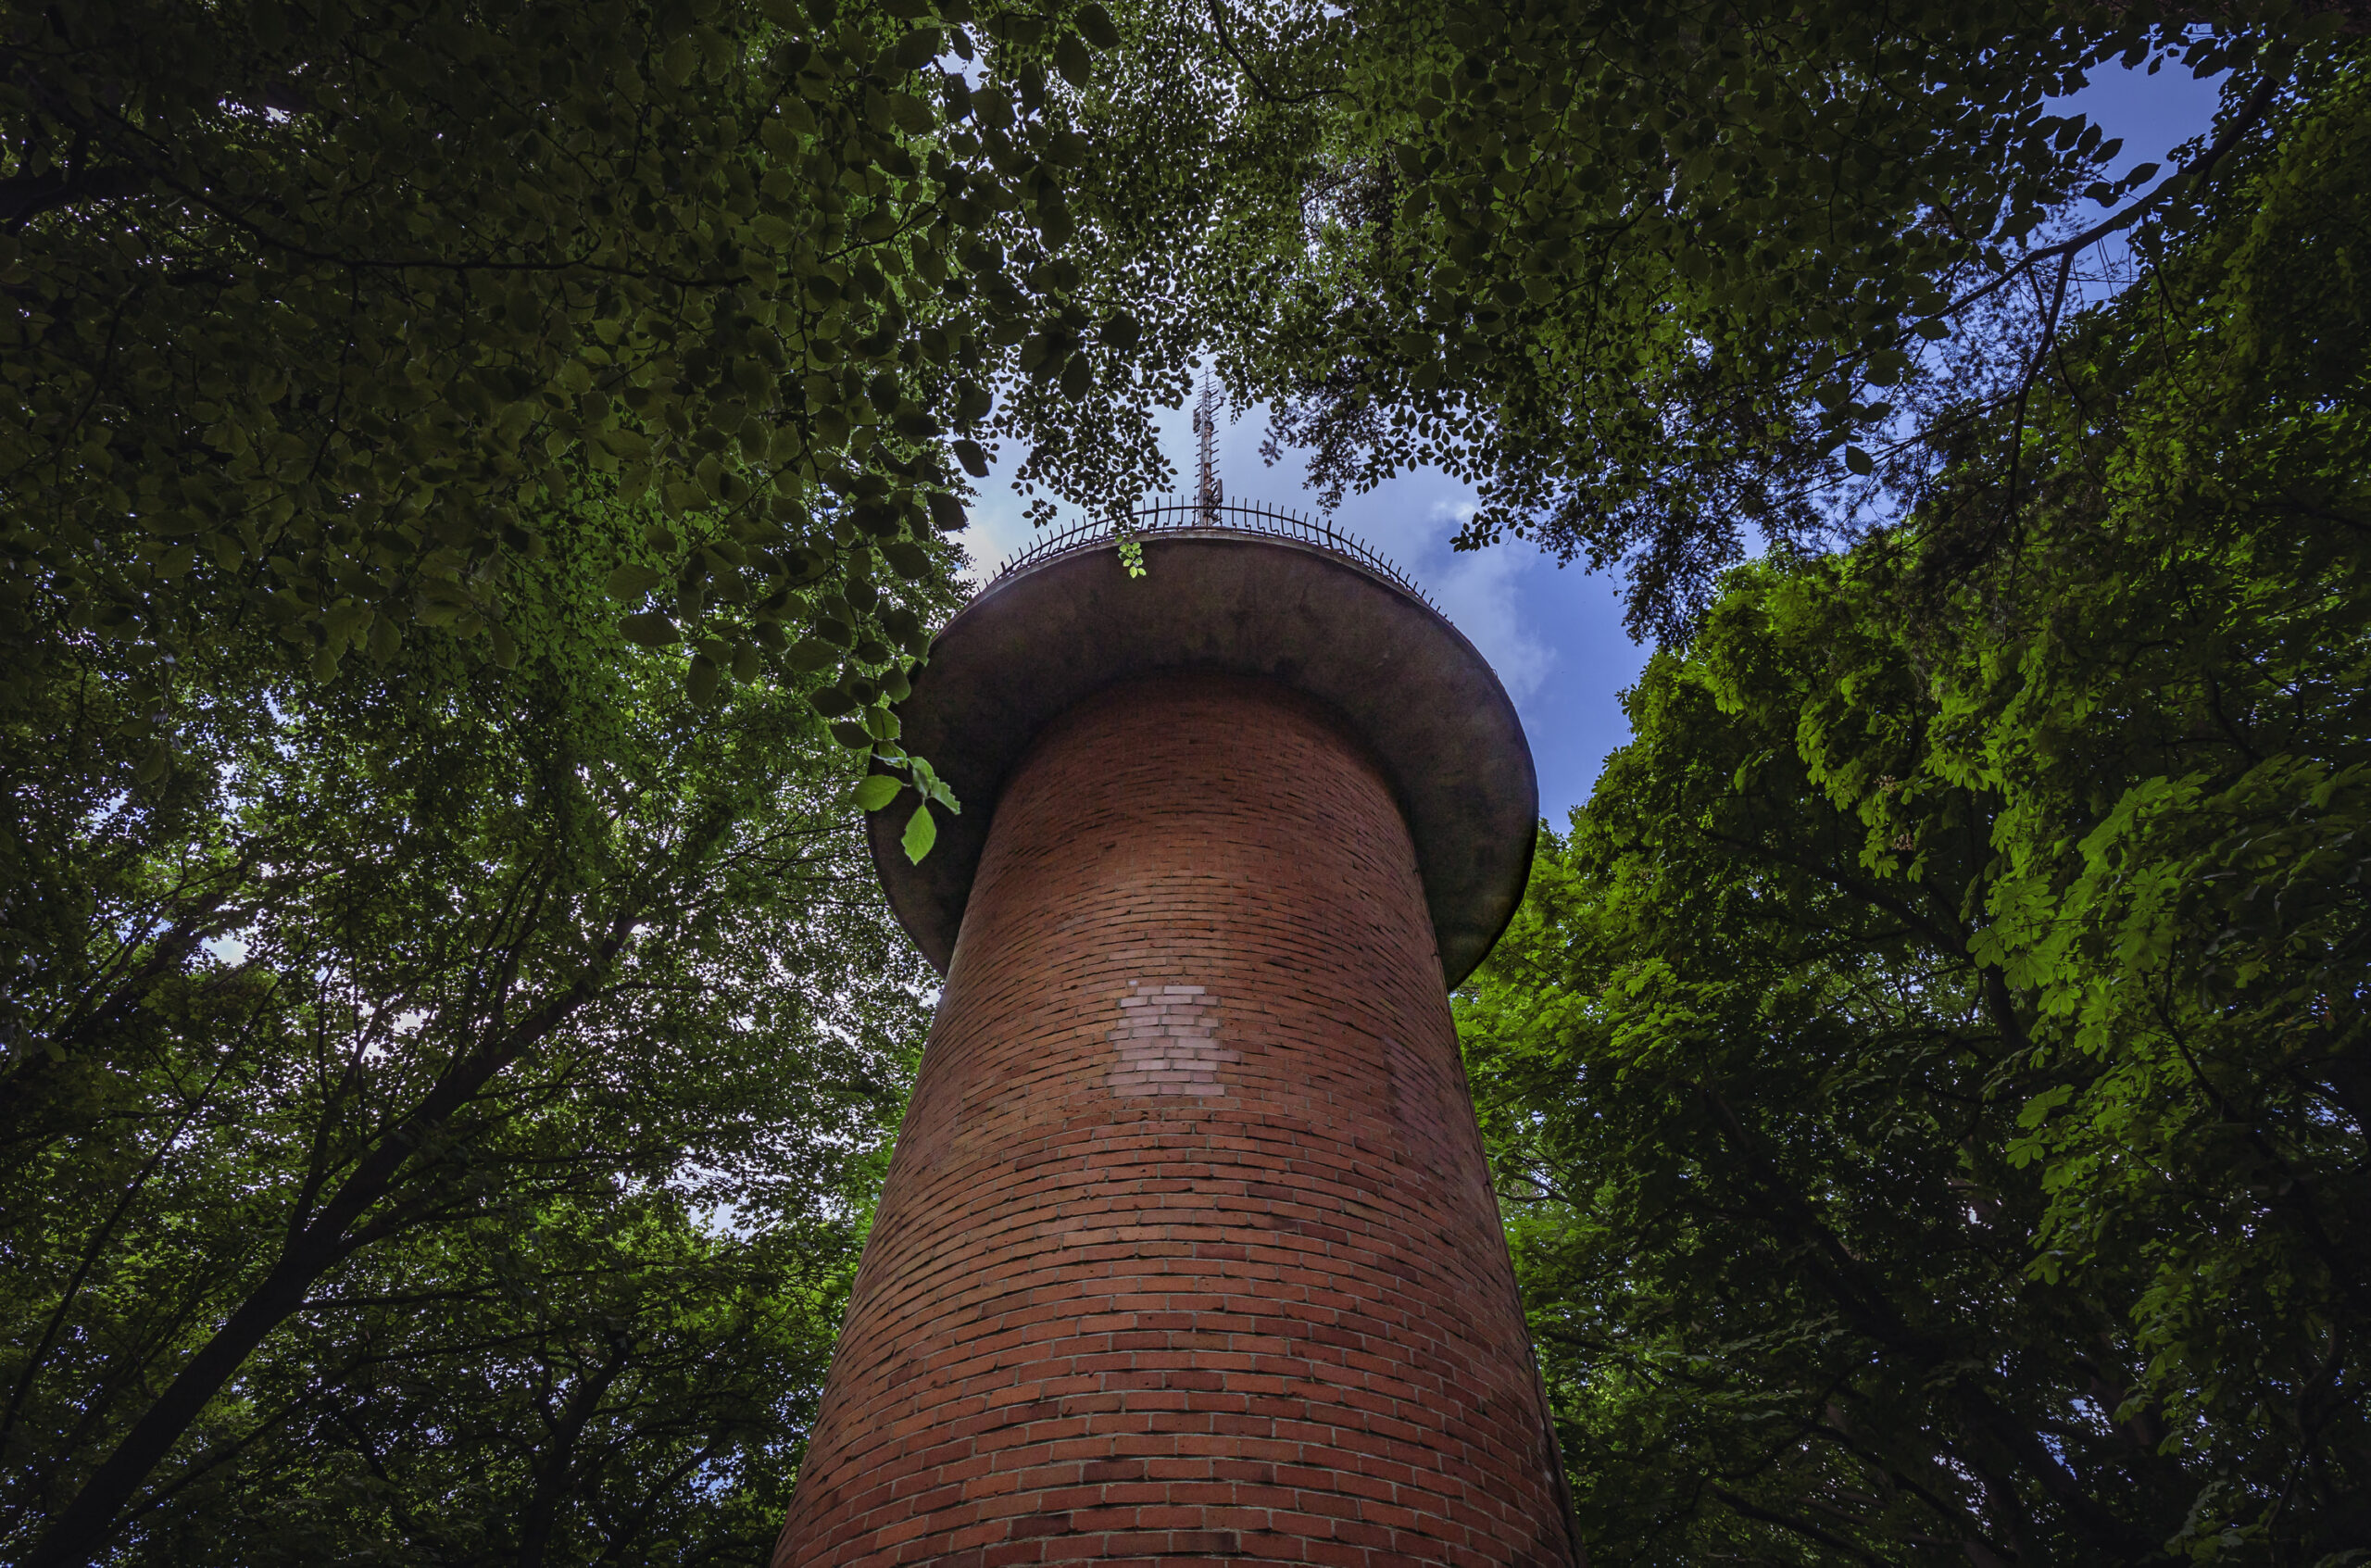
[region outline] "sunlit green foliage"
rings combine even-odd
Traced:
[[[1531,903],[1465,1006],[1464,1022],[1589,1537],[1626,1561],[2344,1563],[2371,1549],[2365,1352],[2371,1323],[2371,918],[2362,869],[2371,809],[2371,94],[2352,69],[2295,116],[2154,275],[2078,332],[2030,403],[2013,495],[1998,420],[1951,451],[1948,483],[1912,522],[1842,557],[1773,561],[1733,576],[1689,648],[1659,654],[1628,700],[1636,734],[1537,870]]]

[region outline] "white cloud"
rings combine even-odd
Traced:
[[[1525,613],[1519,590],[1524,574],[1541,563],[1537,553],[1518,542],[1503,542],[1479,552],[1455,552],[1449,544],[1476,509],[1461,487],[1441,473],[1421,472],[1392,481],[1374,494],[1348,497],[1336,523],[1390,559],[1425,592],[1493,667],[1512,698],[1521,707],[1539,692],[1559,659],[1548,633]]]
[[[1443,551],[1447,562],[1425,573],[1426,586],[1448,619],[1464,633],[1489,662],[1516,705],[1525,705],[1538,691],[1556,661],[1556,651],[1524,616],[1517,600],[1517,580],[1535,561],[1518,546],[1503,544],[1485,551],[1459,553]],[[1474,510],[1469,505],[1457,508],[1439,507],[1436,511],[1460,522]]]

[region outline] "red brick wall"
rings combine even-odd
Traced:
[[[1056,723],[1018,771],[997,810],[775,1564],[988,1564],[1064,1562],[1569,1563],[1524,1334],[1407,833],[1385,781],[1356,744],[1282,688],[1221,678],[1174,677],[1105,693]]]

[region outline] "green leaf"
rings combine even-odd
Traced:
[[[859,809],[867,812],[879,811],[896,799],[901,787],[897,778],[884,774],[871,774],[857,785],[854,796],[855,802]]]
[[[812,637],[806,637],[794,644],[784,656],[784,662],[796,673],[810,673],[829,667],[837,662],[842,651],[830,643]]]
[[[918,864],[926,857],[935,844],[938,833],[928,802],[918,805],[907,824],[901,836],[901,847],[910,862]]]
[[[1092,0],[1074,16],[1075,23],[1085,41],[1098,50],[1109,50],[1119,47],[1122,42],[1121,35],[1109,13],[1101,5]]]
[[[924,797],[941,806],[951,815],[960,815],[960,806],[953,793],[939,777],[924,759],[910,758],[908,764],[917,789]]]
[[[1875,470],[1874,461],[1866,452],[1857,445],[1848,445],[1845,449],[1844,456],[1847,468],[1855,474],[1864,476],[1872,474]]]
[[[669,616],[659,612],[647,612],[624,618],[618,623],[621,633],[630,641],[647,647],[661,647],[671,646],[680,641],[681,634],[675,623]]]

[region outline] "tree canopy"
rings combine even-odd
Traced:
[[[505,666],[517,653],[509,576],[550,547],[538,518],[580,492],[652,506],[649,559],[621,563],[608,584],[633,641],[692,646],[691,685],[836,670],[816,698],[854,746],[892,738],[886,708],[928,629],[888,586],[943,574],[938,532],[962,525],[962,470],[986,472],[976,433],[1060,438],[1076,483],[1142,484],[1151,444],[1119,436],[1181,356],[1143,245],[1104,267],[1073,207],[1087,144],[1065,123],[1114,24],[1098,6],[1019,9],[704,0],[555,7],[438,0],[387,8],[268,0],[206,7],[132,2],[9,11],[0,105],[0,278],[15,308],[0,326],[10,395],[0,413],[0,590],[8,607],[0,690],[29,701],[49,659],[84,634],[117,640],[157,684],[233,622],[272,624],[294,667],[326,680],[350,652],[386,665],[410,637],[454,636]],[[1023,386],[994,418],[996,383]]]
[[[1246,264],[1208,279],[1221,364],[1243,396],[1273,401],[1277,443],[1312,446],[1314,476],[1332,497],[1425,463],[1475,484],[1479,504],[1460,542],[1473,546],[1510,533],[1629,575],[1634,631],[1682,634],[1719,572],[1759,539],[1807,545],[1855,534],[1865,477],[1887,465],[1899,490],[1931,476],[1930,429],[2017,398],[2064,301],[2067,270],[2092,241],[2122,230],[2145,249],[2192,207],[2233,146],[2259,138],[2273,103],[2315,89],[2312,66],[2351,19],[2346,8],[2269,6],[2202,12],[2143,6],[1570,4],[1509,3],[1265,8],[1221,34],[1238,95],[1302,156],[1307,208],[1286,229],[1230,229]],[[2230,72],[2230,113],[2176,173],[2147,161],[2112,182],[2101,176],[2121,144],[2052,103],[2106,70]]]
[[[2371,1190],[2371,1042],[2365,1032],[2366,539],[2371,539],[2371,307],[2357,269],[2371,242],[2371,95],[2352,63],[2146,282],[2076,332],[2027,411],[2026,505],[2000,544],[2008,463],[1996,418],[1913,518],[1845,555],[1771,559],[1731,577],[1689,648],[1659,653],[1627,702],[1636,734],[1539,864],[1529,902],[1461,1012],[1587,1533],[1636,1561],[2346,1563],[2371,1548],[2371,1437],[2364,1399]]]
[[[2180,212],[2351,11],[2273,5],[2194,16],[2118,6],[1736,6],[1147,5],[973,7],[967,0],[706,0],[555,8],[445,0],[380,9],[268,0],[194,9],[149,1],[14,15],[0,95],[0,282],[12,297],[0,458],[6,692],[27,692],[61,637],[122,639],[157,673],[231,619],[269,618],[295,662],[320,673],[433,633],[511,657],[504,574],[538,550],[537,508],[581,485],[659,508],[653,555],[613,580],[629,637],[692,646],[695,684],[833,671],[819,696],[851,745],[893,741],[887,708],[926,632],[880,583],[928,579],[991,437],[1022,443],[1023,484],[1101,512],[1125,508],[1171,471],[1149,438],[1151,408],[1183,398],[1190,356],[1210,347],[1242,396],[1271,398],[1332,491],[1434,461],[1481,487],[1468,544],[1512,531],[1631,571],[1637,627],[1675,633],[1750,534],[1805,540],[1837,520],[1835,484],[1884,461],[1926,474],[1920,389],[1961,381],[1989,318],[2072,259],[2064,204],[2086,193],[2138,233]],[[2234,70],[2234,115],[2178,179],[2096,180],[2114,145],[2045,102],[2114,66]]]
[[[773,1532],[919,1035],[924,970],[888,922],[845,800],[855,771],[797,692],[751,685],[703,708],[682,691],[679,656],[616,651],[602,585],[617,525],[600,512],[536,518],[554,549],[510,583],[520,657],[508,671],[431,643],[322,684],[277,666],[259,626],[184,665],[183,764],[155,784],[129,789],[114,736],[152,700],[94,642],[48,665],[44,706],[15,715],[6,759],[11,841],[29,892],[10,909],[19,970],[7,991],[11,1058],[0,1091],[0,1211],[8,1217],[0,1533],[14,1562],[316,1562],[424,1554],[454,1561],[703,1561],[750,1556]]]

